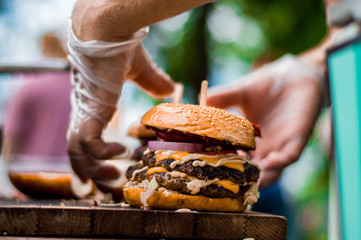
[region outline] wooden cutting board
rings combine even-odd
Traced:
[[[143,210],[131,207],[122,207],[107,205],[95,206],[94,201],[62,201],[58,200],[48,201],[16,202],[0,200],[0,234],[4,236],[57,237],[90,237],[97,238],[101,237],[112,238],[142,238],[165,239],[169,238],[188,239],[236,239],[253,238],[257,240],[279,240],[286,239],[287,227],[287,221],[285,217],[256,212],[234,213],[208,212],[180,212],[160,210]]]

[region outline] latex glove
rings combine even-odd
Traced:
[[[144,28],[135,33],[131,37],[119,42],[88,41],[84,42],[79,40],[73,31],[72,21],[69,21],[68,30],[69,36],[69,60],[73,67],[72,82],[73,88],[71,96],[72,110],[70,123],[67,135],[68,141],[68,151],[72,167],[77,176],[85,183],[89,177],[102,191],[110,191],[119,187],[120,171],[111,161],[103,161],[120,154],[119,158],[125,158],[129,152],[126,147],[118,143],[106,143],[101,139],[102,132],[112,117],[116,109],[116,105],[121,92],[122,86],[126,79],[131,79],[139,86],[148,92],[151,96],[163,97],[173,92],[173,83],[169,77],[155,66],[146,53],[141,44],[142,39],[148,34],[148,28]],[[86,195],[86,191],[80,195]]]
[[[277,61],[267,65],[253,72],[247,76],[237,81],[232,85],[210,90],[207,101],[207,105],[223,108],[235,107],[240,109],[248,120],[260,125],[262,135],[262,139],[256,139],[256,150],[251,153],[253,160],[259,163],[262,169],[260,177],[260,187],[264,188],[276,182],[284,168],[297,160],[306,144],[311,133],[319,113],[324,91],[322,85],[323,77],[323,73],[317,69],[305,64],[298,59],[290,55],[286,55]]]

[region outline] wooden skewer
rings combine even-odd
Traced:
[[[200,98],[199,105],[202,106],[206,106],[207,90],[208,86],[208,82],[209,81],[205,80],[203,81],[202,82],[201,87]]]
[[[172,97],[172,102],[175,103],[181,103],[182,98],[184,89],[184,85],[181,83],[176,83],[175,86],[175,91]]]

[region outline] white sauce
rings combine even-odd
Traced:
[[[171,193],[175,194],[179,194],[175,191],[174,191],[167,189],[163,187],[160,187],[158,190],[158,191],[163,193],[165,197],[169,197]]]
[[[192,209],[185,208],[181,208],[179,209],[178,209],[174,212],[197,212],[195,211],[190,210]]]
[[[151,152],[148,147],[143,153],[143,155],[145,155]]]
[[[191,181],[187,183],[187,187],[191,192],[191,194],[195,194],[199,192],[201,187],[202,188],[205,187],[219,180],[218,178],[214,178],[216,179],[206,181],[204,180],[194,179]]]
[[[166,189],[167,188],[161,187],[157,190],[160,192],[164,192]]]
[[[169,157],[174,153],[176,153],[176,151],[166,150],[167,151],[161,150],[157,150],[153,153],[157,154],[161,154],[165,156],[165,157]]]
[[[166,189],[167,190],[163,191],[163,193],[165,197],[169,197],[171,192],[170,191]]]
[[[187,174],[182,172],[177,171],[174,171],[170,172],[170,175],[173,177],[178,177],[183,178],[187,176]]]
[[[244,203],[245,205],[252,204],[256,203],[258,199],[260,196],[258,189],[259,184],[259,180],[257,183],[251,183],[251,185],[248,191],[244,193]]]
[[[244,162],[245,161],[238,159],[240,158],[235,159],[229,158],[224,158],[220,160],[219,160],[216,164],[210,163],[206,161],[200,161],[198,160],[194,161],[192,165],[195,167],[199,166],[201,167],[205,167],[203,166],[208,165],[214,167],[218,167],[223,165],[227,163],[234,162],[238,162],[243,164]]]
[[[142,168],[134,171],[132,175],[131,181],[132,179],[133,181],[137,173],[141,172],[149,168],[150,167],[146,166]]]
[[[147,203],[148,198],[152,196],[158,187],[159,186],[155,178],[153,177],[149,184],[145,189],[146,190],[145,192],[141,192],[140,197],[141,202],[143,205],[144,206],[148,206],[148,201]]]
[[[127,203],[123,202],[119,202],[121,203],[102,203],[99,205],[106,207],[119,207],[117,206],[124,207],[130,207],[131,205]]]

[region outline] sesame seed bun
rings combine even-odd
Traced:
[[[250,149],[255,149],[255,131],[252,123],[245,118],[228,112],[226,110],[212,107],[177,103],[162,103],[149,110],[142,118],[140,122],[144,125],[161,129],[172,129],[205,137],[213,138],[218,140],[231,142],[231,144]]]
[[[187,208],[192,210],[201,211],[210,211],[233,212],[242,212],[246,210],[247,206],[242,203],[244,203],[243,198],[209,198],[197,195],[188,195],[172,192],[165,193],[157,190],[147,200],[148,206],[157,209],[175,209]],[[140,207],[143,206],[141,199],[141,193],[146,191],[139,187],[125,187],[123,193],[124,197],[129,204]]]

